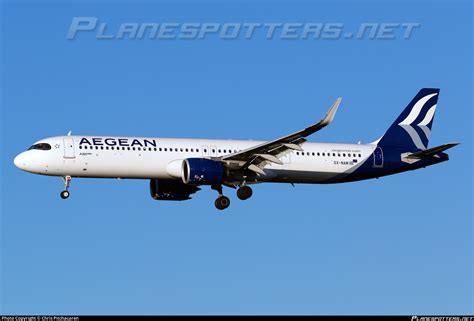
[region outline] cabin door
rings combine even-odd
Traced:
[[[374,161],[373,167],[380,168],[384,167],[383,166],[383,152],[381,147],[377,147],[374,151],[373,153]]]
[[[64,138],[64,158],[70,159],[75,158],[75,152],[74,143],[74,139],[72,138]]]

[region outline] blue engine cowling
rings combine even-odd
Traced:
[[[208,159],[200,158],[190,158],[183,161],[182,170],[182,179],[185,184],[194,185],[208,185],[221,184],[223,180],[225,170],[223,165],[221,162]]]

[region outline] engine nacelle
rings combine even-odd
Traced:
[[[158,200],[181,201],[190,199],[190,195],[200,190],[200,188],[195,186],[186,185],[181,182],[177,181],[170,181],[154,179],[150,179],[150,192],[153,199]]]
[[[203,158],[190,158],[184,160],[182,166],[182,179],[185,184],[194,185],[209,185],[220,184],[222,183],[225,171],[223,164],[221,162]]]

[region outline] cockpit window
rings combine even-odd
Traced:
[[[49,150],[51,149],[51,145],[46,143],[37,143],[39,144],[35,144],[31,146],[28,150],[34,150],[32,149],[41,150]]]

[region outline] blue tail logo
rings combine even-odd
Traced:
[[[439,95],[439,89],[427,88],[422,88],[412,100],[384,135],[378,142],[378,146],[397,146],[412,149],[417,149],[424,150],[427,148],[431,132],[432,125]]]

